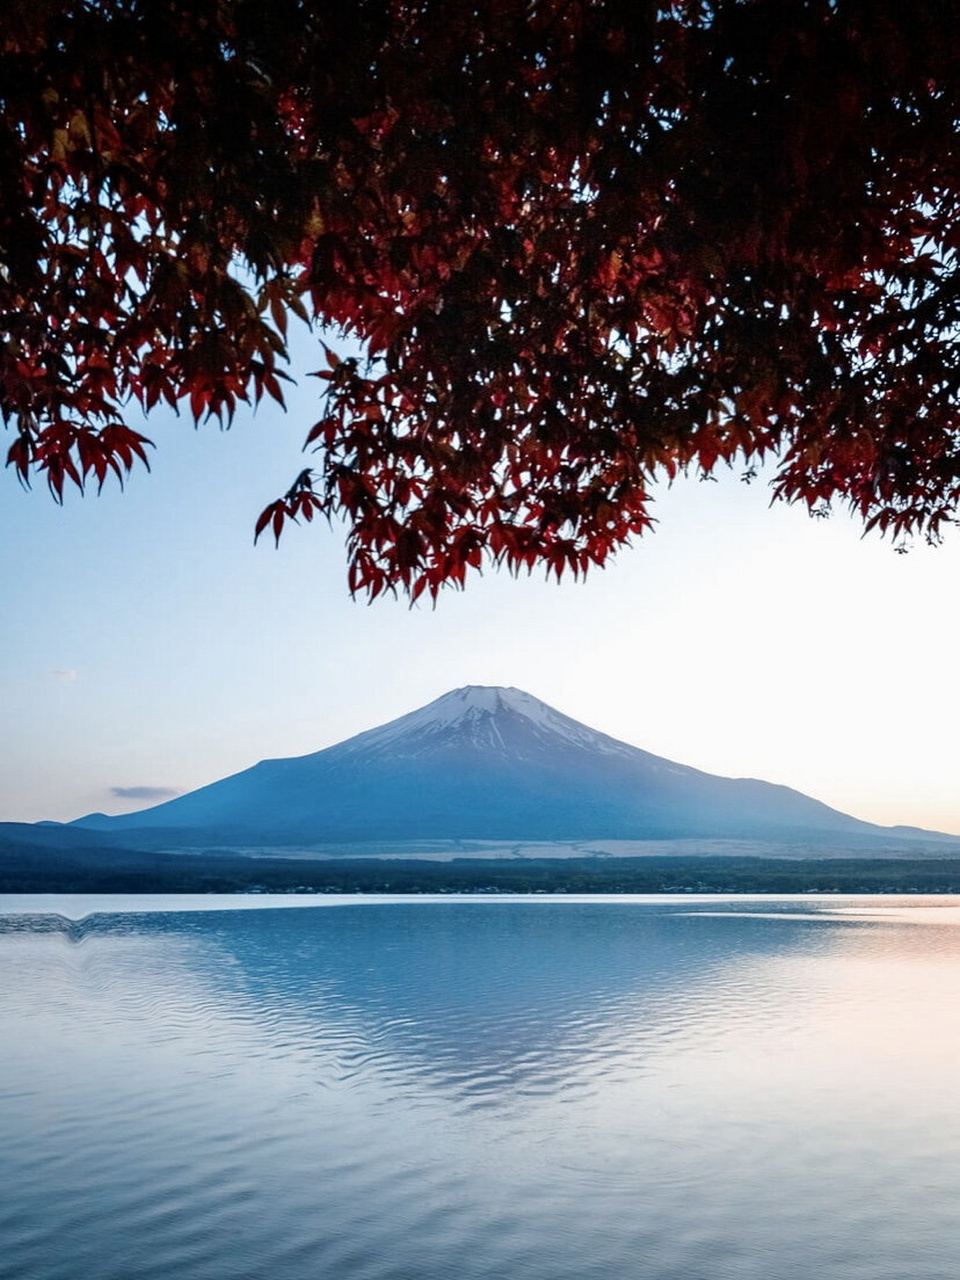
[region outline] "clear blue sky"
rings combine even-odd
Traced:
[[[151,473],[137,472],[122,495],[115,486],[57,508],[41,486],[24,494],[9,471],[3,475],[0,667],[0,820],[70,819],[93,810],[116,812],[144,807],[145,797],[189,790],[270,757],[309,753],[406,712],[461,684],[514,684],[594,727],[657,753],[715,773],[784,782],[865,819],[960,832],[960,701],[955,656],[960,626],[960,534],[935,551],[920,545],[903,557],[841,515],[813,522],[800,509],[770,508],[764,484],[685,482],[664,493],[657,505],[660,529],[583,583],[556,584],[489,572],[431,606],[350,600],[341,535],[323,524],[287,532],[279,547],[252,544],[252,525],[262,506],[285,488],[303,464],[299,444],[316,415],[315,382],[308,379],[293,394],[288,415],[272,407],[241,415],[229,434],[158,415],[146,429],[158,444]]]

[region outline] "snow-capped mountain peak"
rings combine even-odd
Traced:
[[[637,749],[595,731],[555,710],[528,693],[512,687],[486,686],[467,686],[450,691],[423,707],[375,729],[362,733],[340,745],[339,751],[374,755],[419,756],[454,742],[521,758],[548,748],[572,748],[609,754],[634,753]]]

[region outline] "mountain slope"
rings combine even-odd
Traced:
[[[309,756],[264,761],[242,772],[148,810],[113,818],[93,814],[73,825],[114,832],[148,828],[213,840],[278,847],[295,844],[430,839],[544,840],[721,838],[780,839],[889,835],[889,830],[859,821],[789,788],[751,779],[720,778],[658,757],[595,731],[516,689],[468,687],[450,692],[417,711]]]

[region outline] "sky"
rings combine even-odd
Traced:
[[[285,531],[278,551],[267,540],[253,546],[252,527],[262,507],[285,490],[304,463],[300,443],[317,414],[315,382],[306,378],[292,391],[286,415],[274,405],[239,414],[230,432],[157,413],[145,429],[157,444],[150,471],[136,471],[122,493],[115,484],[56,506],[41,483],[23,492],[10,471],[0,474],[0,584],[4,606],[0,618],[0,821],[70,820],[92,811],[129,812],[222,778],[266,758],[307,754],[392,719],[464,684],[513,685],[596,729],[667,758],[717,774],[785,783],[861,819],[960,833],[960,691],[955,658],[960,627],[960,530],[936,550],[920,543],[904,556],[841,513],[822,521],[771,500],[763,479],[747,486],[733,473],[714,483],[685,480],[659,493],[656,530],[579,583],[487,571],[433,606],[388,598],[370,604],[348,596],[342,531],[321,523]]]

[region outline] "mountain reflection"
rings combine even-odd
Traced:
[[[747,930],[730,919],[627,905],[550,903],[410,903],[336,908],[98,916],[62,931],[100,954],[122,939],[150,941],[149,975],[124,962],[124,999],[156,1000],[163,987],[188,977],[210,1009],[210,1036],[223,1035],[223,1021],[255,1035],[261,1052],[322,1058],[322,1078],[342,1085],[372,1074],[401,1085],[413,1077],[468,1097],[517,1090],[573,1088],[581,1077],[595,1090],[608,1072],[642,1071],[644,1060],[672,1038],[704,1025],[723,1006],[725,1019],[763,960],[816,950],[859,925],[820,918],[753,918]]]

